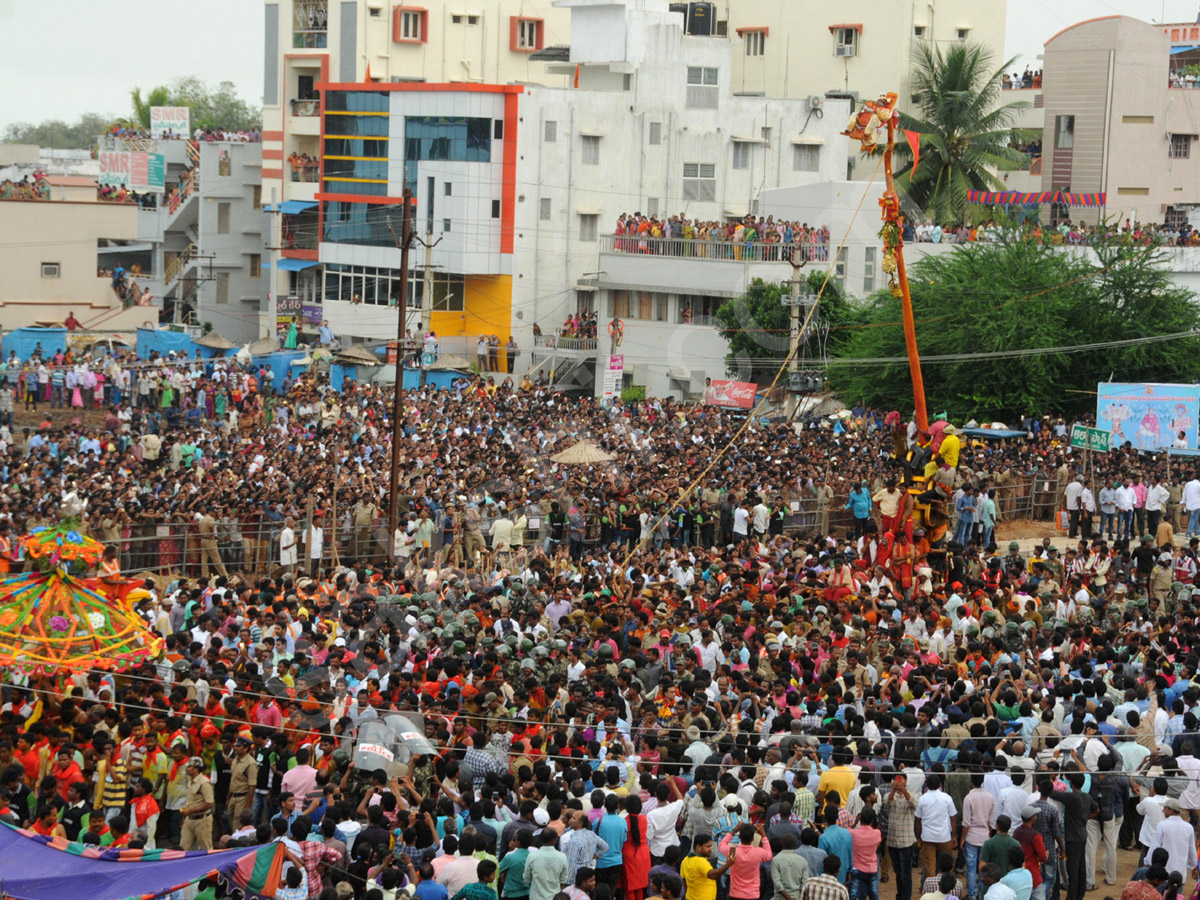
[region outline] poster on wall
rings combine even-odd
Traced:
[[[603,376],[602,385],[602,398],[604,402],[610,403],[616,398],[620,396],[622,386],[624,363],[623,355],[608,356]]]
[[[705,404],[729,408],[751,409],[754,405],[757,387],[754,383],[712,379],[708,384],[705,391]]]
[[[288,331],[291,324],[296,321],[299,330],[303,306],[301,298],[297,295],[278,296],[276,315],[277,332],[281,341]]]
[[[1197,449],[1197,422],[1200,415],[1200,385],[1149,383],[1099,383],[1097,395],[1097,427],[1111,431],[1111,445],[1116,448],[1128,441],[1135,450],[1152,450],[1168,448]]]
[[[182,106],[169,107],[163,106],[155,106],[150,109],[150,127],[152,139],[158,140],[169,134],[175,137],[190,138],[190,107]]]

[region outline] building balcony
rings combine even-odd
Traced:
[[[646,238],[639,236],[606,235],[600,238],[600,286],[606,289],[660,290],[670,292],[739,297],[754,278],[777,281],[790,277],[791,269],[790,260],[797,254],[808,261],[818,263],[828,261],[829,246],[822,244],[739,243],[682,239]]]

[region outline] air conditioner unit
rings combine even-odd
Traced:
[[[856,56],[856,47],[852,44],[843,44],[837,46],[835,50],[835,57],[846,57],[848,58]]]
[[[821,109],[823,106],[823,98],[822,97],[815,95],[807,97],[807,106],[809,110]]]

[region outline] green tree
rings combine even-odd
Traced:
[[[261,109],[251,105],[239,98],[232,82],[222,81],[212,90],[203,79],[195,76],[177,78],[167,87],[154,87],[143,102],[141,88],[135,87],[131,92],[134,119],[145,128],[149,127],[151,106],[187,106],[190,111],[190,124],[192,128],[209,128],[233,131],[246,130],[261,124]]]
[[[905,140],[896,142],[896,188],[939,224],[954,224],[968,219],[967,190],[1001,190],[1004,184],[994,172],[1021,168],[1025,162],[1025,155],[1011,146],[1014,135],[1012,124],[1018,112],[1030,106],[1024,101],[1000,104],[1002,75],[1015,62],[1015,56],[993,70],[991,54],[978,44],[955,44],[946,50],[920,42],[912,75],[912,93],[918,98],[915,116],[900,111],[899,127],[920,133],[920,156],[915,175],[912,170],[912,151]]]
[[[133,112],[133,119],[136,124],[147,131],[151,125],[151,107],[170,105],[170,97],[168,88],[164,86],[158,86],[151,89],[143,101],[141,89],[136,87],[131,90],[131,100]]]
[[[730,350],[726,362],[728,372],[764,385],[770,382],[787,356],[790,348],[790,309],[781,302],[791,291],[790,282],[770,283],[756,278],[742,297],[725,302],[715,312],[721,334],[729,342]],[[818,326],[827,327],[830,346],[839,346],[846,338],[845,326],[854,319],[854,313],[838,283],[831,278],[825,287],[818,310]],[[826,276],[825,271],[814,271],[807,274],[805,287],[811,296],[819,295]]]
[[[10,124],[3,129],[2,138],[3,142],[34,144],[40,147],[60,149],[90,149],[94,144],[97,136],[106,130],[113,118],[100,114],[89,113],[82,115],[74,124],[58,120],[47,120],[37,124],[21,122]]]
[[[1066,353],[1031,354],[1032,349],[1078,346],[1200,330],[1200,311],[1191,292],[1174,284],[1161,264],[1162,250],[1114,239],[1096,246],[1097,257],[1015,236],[995,243],[971,244],[944,255],[924,257],[910,269],[910,282],[928,409],[947,409],[953,418],[1001,419],[1050,410],[1079,413],[1093,408],[1096,385],[1101,380],[1187,382],[1200,376],[1200,338],[1187,338]],[[912,390],[901,320],[900,300],[883,291],[868,298],[861,319],[829,368],[831,386],[846,403],[861,400],[875,407],[912,412]],[[1023,355],[988,359],[928,360],[932,356],[1024,351]]]

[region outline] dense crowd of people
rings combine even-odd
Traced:
[[[45,172],[37,171],[29,175],[24,176],[19,180],[5,179],[0,182],[0,200],[50,200],[50,185],[45,179]]]
[[[1196,873],[1194,822],[1200,815],[1197,551],[1200,527],[1200,480],[1128,445],[1094,456],[1086,478],[1066,444],[1067,420],[1026,416],[1014,441],[976,440],[937,415],[927,432],[893,414],[856,407],[836,424],[768,422],[738,412],[665,400],[605,406],[485,373],[404,397],[398,530],[386,529],[393,402],[390,388],[356,383],[335,394],[318,373],[274,377],[266,360],[72,357],[4,360],[0,389],[0,569],[26,567],[13,536],[56,520],[65,495],[87,503],[79,528],[108,544],[97,587],[128,602],[165,641],[164,658],[129,672],[50,677],[8,672],[0,721],[0,817],[39,833],[106,846],[199,848],[281,842],[290,856],[282,900],[473,900],[477,898],[873,900],[892,881],[897,899],[1075,900],[1117,877],[1117,847],[1140,847],[1145,864],[1121,896],[1176,895]],[[103,404],[103,428],[87,414],[14,428],[13,393],[42,390],[40,371],[82,373],[81,406]],[[1068,515],[1066,549],[997,541],[996,525],[1018,515],[1046,518]],[[392,764],[369,766],[364,728],[399,713],[418,724],[391,744]],[[585,438],[613,460],[559,464],[550,457]],[[1091,488],[1111,484],[1123,529],[1106,541],[1105,503]]]
[[[799,252],[811,261],[828,259],[829,228],[804,223],[750,216],[722,221],[707,221],[682,215],[662,217],[637,213],[619,215],[615,230],[614,251],[621,252],[720,259],[783,260]]]

